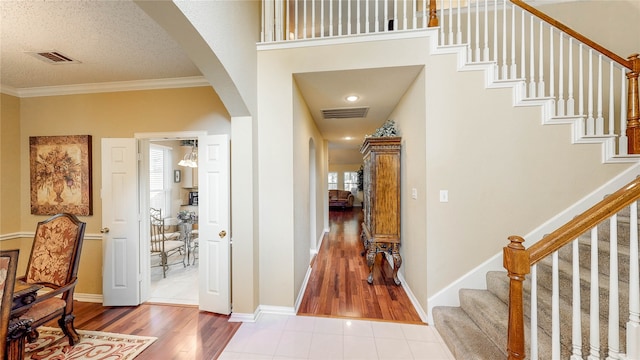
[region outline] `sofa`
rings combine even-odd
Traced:
[[[337,190],[333,189],[329,191],[329,207],[353,208],[354,198],[353,194],[349,191],[345,190]]]

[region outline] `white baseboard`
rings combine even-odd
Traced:
[[[398,278],[401,282],[402,287],[409,298],[415,309],[423,322],[428,324],[428,318],[427,314],[422,307],[419,302],[417,298],[411,290],[401,272],[398,273]]]
[[[98,303],[103,303],[103,298],[102,294],[94,294],[78,293],[74,293],[74,300],[75,300],[83,302]]]
[[[294,312],[297,313],[297,310],[298,311],[304,296],[312,270],[311,266],[309,266],[305,275],[305,277],[302,284],[295,302],[294,308]]]

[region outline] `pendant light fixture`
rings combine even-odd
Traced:
[[[192,146],[192,148],[190,152],[186,154],[183,158],[178,164],[180,166],[190,167],[195,168],[198,166],[197,141],[198,140],[192,140],[188,142],[190,142]]]

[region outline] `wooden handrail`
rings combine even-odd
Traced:
[[[548,15],[527,4],[521,0],[509,0],[509,1],[560,30],[586,45],[606,56],[618,63],[624,67],[631,70],[633,67],[632,62],[614,53],[564,24],[554,19]]]
[[[583,213],[576,217],[528,248],[530,266],[532,266],[562,247],[568,244],[579,236],[610,217],[640,198],[640,178],[636,178],[622,188],[607,197]]]
[[[544,258],[555,252],[595,226],[601,223],[631,204],[640,198],[640,178],[636,178],[622,188],[607,197],[580,215],[568,222],[527,249],[522,244],[525,240],[518,236],[509,236],[510,244],[503,249],[503,263],[510,279],[508,332],[507,347],[508,359],[524,359],[525,346],[524,337],[524,331],[523,282],[526,274],[530,273],[530,268]]]

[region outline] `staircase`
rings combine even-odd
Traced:
[[[509,289],[509,278],[506,272],[494,271],[486,273],[487,290],[465,289],[460,291],[460,307],[434,307],[433,318],[436,327],[456,359],[506,359]],[[537,359],[554,359],[551,346],[553,273],[552,258],[547,258],[537,265],[537,289],[538,339]],[[572,246],[565,246],[558,251],[559,300],[561,357],[568,360],[571,356],[572,344],[572,278],[573,256]],[[629,238],[630,231],[629,206],[617,214],[617,240],[619,271],[618,276],[619,314],[621,314],[618,327],[620,343],[618,349],[625,349],[625,327],[629,306],[629,260],[630,255]],[[581,352],[583,356],[593,352],[586,346],[589,342],[590,276],[592,236],[590,232],[580,236],[576,241],[579,256],[581,301],[582,346]],[[600,323],[606,324],[609,316],[610,224],[609,220],[600,224],[597,229]],[[525,282],[525,338],[529,339],[531,332],[530,300],[531,296],[531,282],[529,278]],[[601,326],[599,335],[600,351],[592,354],[597,359],[607,358],[608,339],[606,326]],[[527,346],[526,359],[532,358],[531,349]]]

